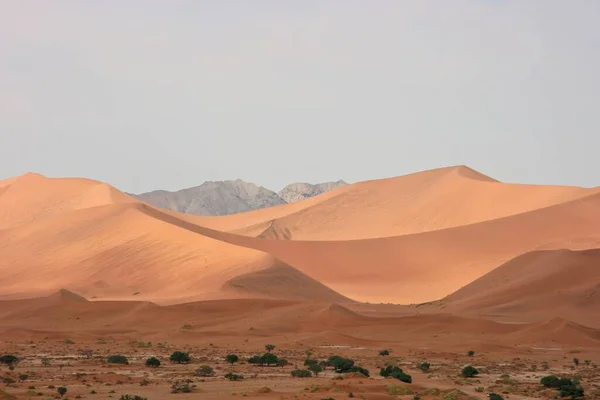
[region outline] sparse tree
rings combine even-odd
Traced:
[[[195,371],[195,375],[197,376],[206,377],[210,377],[215,375],[214,369],[211,367],[207,365],[202,365]]]
[[[467,354],[469,357],[473,357],[475,354],[476,353],[472,350],[469,350],[467,353]]]
[[[421,363],[417,366],[421,371],[425,373],[429,371],[430,369],[430,364],[428,362],[424,362],[422,363]]]
[[[0,357],[0,364],[2,364],[6,365],[10,368],[11,367],[13,367],[19,363],[19,358],[13,355],[6,354],[1,356]]]
[[[580,360],[577,358],[573,358],[573,362],[576,367],[578,367],[580,363]]]
[[[277,362],[277,366],[284,367],[288,365],[289,363],[287,359],[283,358],[278,358]]]
[[[267,344],[266,346],[265,344],[265,348],[269,354],[270,353],[277,347],[275,345],[271,344]]]
[[[160,360],[158,358],[154,357],[151,357],[147,359],[145,364],[149,367],[156,368],[160,366],[161,364]]]
[[[385,349],[383,351],[382,349],[379,353],[380,356],[389,356],[390,354],[389,350]]]
[[[296,370],[291,371],[291,376],[294,377],[303,378],[307,378],[312,377],[312,375],[311,371],[307,370],[300,369],[296,369]]]
[[[463,377],[468,378],[473,377],[479,374],[479,371],[475,368],[472,366],[468,365],[463,368],[461,373]]]
[[[243,379],[243,377],[244,376],[233,373],[230,372],[224,375],[225,378],[231,381],[239,381]]]
[[[323,371],[323,369],[320,365],[315,363],[316,364],[310,364],[308,367],[309,370],[317,377],[318,377],[318,374]]]
[[[232,365],[237,362],[239,361],[239,357],[235,354],[228,354],[225,359],[226,359],[226,361]]]
[[[274,354],[270,353],[266,353],[262,356],[261,357],[261,363],[267,365],[267,366],[272,365],[277,365],[278,359],[278,357]]]
[[[112,355],[107,358],[107,363],[112,364],[121,364],[125,365],[129,364],[128,360],[125,356],[121,355]]]
[[[41,362],[44,367],[49,367],[51,365],[51,361],[50,358],[46,357],[45,357],[41,359]]]
[[[64,396],[67,392],[67,388],[65,387],[59,387],[58,386],[57,391],[60,396],[60,397],[64,397]]]
[[[188,353],[180,351],[176,351],[171,354],[170,359],[173,362],[181,364],[182,363],[186,363],[190,362],[190,357]]]

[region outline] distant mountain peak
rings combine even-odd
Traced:
[[[157,190],[132,196],[146,203],[162,208],[190,214],[199,215],[215,216],[232,214],[265,208],[297,201],[314,196],[347,184],[342,180],[317,184],[303,183],[295,183],[287,186],[278,193],[239,178],[234,180],[216,181],[206,181],[200,185],[176,191]]]

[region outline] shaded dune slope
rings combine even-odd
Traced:
[[[534,250],[568,248],[576,250],[600,247],[600,195],[594,194],[586,197],[525,213],[480,223],[418,234],[384,238],[347,241],[305,241],[273,240],[249,237],[208,229],[180,219],[176,216],[144,205],[139,206],[141,211],[155,218],[221,241],[266,252],[325,284],[340,293],[356,300],[407,303],[419,303],[438,299],[448,295],[478,278],[515,256]]]
[[[523,254],[502,265],[449,296],[443,301],[450,312],[473,312],[490,315],[508,315],[512,318],[525,315],[539,319],[560,317],[577,321],[586,325],[596,324],[600,327],[597,316],[600,305],[600,249],[579,251],[560,250],[552,251],[539,251]]]

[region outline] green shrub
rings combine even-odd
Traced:
[[[494,393],[489,393],[488,397],[489,399],[490,400],[504,400],[504,398],[498,394]]]
[[[276,346],[272,344],[268,344],[264,346],[268,353],[270,353],[272,351],[276,348]]]
[[[289,363],[287,359],[283,358],[278,358],[277,362],[277,366],[284,367],[288,365]]]
[[[202,365],[195,371],[195,375],[197,376],[206,377],[210,377],[215,375],[213,368],[207,365]]]
[[[58,386],[57,391],[61,398],[62,397],[67,393],[67,388],[65,387],[59,387]]]
[[[172,353],[170,357],[170,361],[181,364],[182,363],[186,363],[190,362],[191,358],[187,352],[178,351],[176,351]]]
[[[311,371],[307,370],[300,369],[296,369],[290,372],[292,377],[301,378],[307,378],[312,377],[312,375]]]
[[[156,368],[160,366],[161,364],[160,360],[157,358],[155,357],[151,357],[147,359],[145,363],[146,366]]]
[[[119,400],[147,400],[147,398],[146,397],[142,397],[137,395],[133,395],[125,394],[126,395],[122,395]]]
[[[429,371],[430,369],[430,364],[428,362],[424,362],[417,365],[417,366],[421,371],[425,373]]]
[[[475,354],[475,352],[471,350],[470,349],[467,353],[467,354],[469,357],[473,357]]]
[[[381,369],[380,374],[381,376],[386,377],[391,377],[399,380],[406,383],[412,383],[412,378],[409,374],[404,373],[402,369],[396,366],[388,366],[386,367]]]
[[[225,378],[231,381],[238,381],[243,380],[243,377],[244,376],[233,373],[230,372],[224,375]]]
[[[126,365],[129,364],[128,360],[125,356],[121,355],[112,355],[107,358],[107,363],[114,364],[122,364]]]
[[[475,368],[472,366],[469,365],[463,368],[461,373],[463,377],[468,378],[473,377],[479,374],[479,371]]]
[[[239,361],[239,357],[235,354],[228,354],[225,358],[227,362],[231,364],[232,365],[237,362]]]
[[[353,373],[359,373],[367,377],[371,376],[370,375],[369,371],[367,369],[354,365],[356,366],[352,366],[348,372]]]
[[[390,354],[389,350],[385,349],[379,352],[379,356],[386,356],[390,355]]]
[[[318,374],[323,371],[323,369],[319,364],[313,363],[315,364],[311,364],[308,366],[308,370],[310,370],[317,378],[318,376]]]
[[[0,356],[0,364],[11,365],[17,364],[19,361],[18,357],[11,355],[5,354],[7,355],[4,355]]]
[[[327,360],[326,365],[334,368],[335,372],[340,373],[349,372],[354,365],[354,361],[340,356],[332,356]]]

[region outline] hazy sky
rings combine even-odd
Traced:
[[[106,181],[125,191],[138,192],[159,188],[176,189],[197,185],[204,181],[242,178],[276,190],[293,181],[362,180],[399,175],[447,165],[465,164],[503,181],[600,186],[600,0],[378,0],[214,1],[0,0],[0,179],[32,171],[51,176],[81,176]]]

